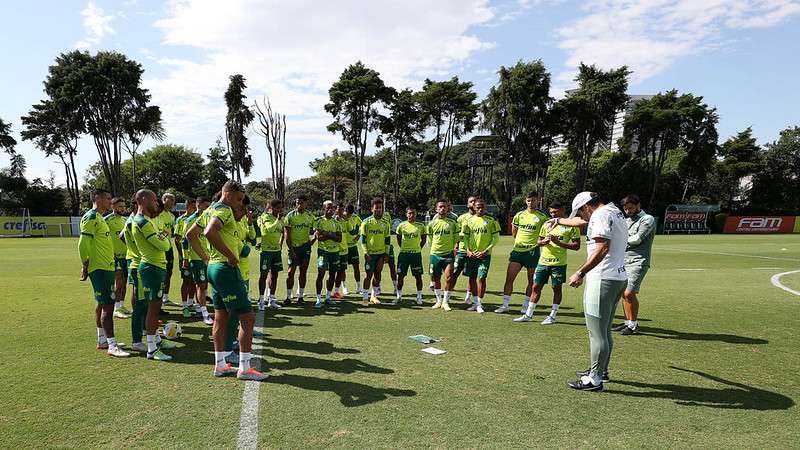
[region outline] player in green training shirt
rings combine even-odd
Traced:
[[[259,310],[264,310],[268,307],[277,309],[281,307],[277,302],[275,296],[277,289],[278,275],[283,270],[282,259],[282,249],[285,225],[283,213],[283,202],[277,199],[273,199],[266,204],[266,212],[257,218],[257,229],[260,235],[260,258],[259,299],[258,304]],[[265,298],[267,303],[265,306]]]
[[[539,195],[535,192],[528,192],[525,200],[527,208],[517,213],[512,220],[512,234],[515,238],[514,245],[509,257],[503,295],[503,304],[495,310],[496,314],[508,312],[515,279],[521,270],[525,268],[527,272],[527,280],[523,309],[527,308],[527,300],[530,296],[533,282],[533,276],[537,266],[540,251],[538,243],[540,230],[549,218],[538,209],[540,202]]]
[[[391,303],[396,304],[400,302],[402,298],[402,290],[404,283],[404,279],[410,269],[411,272],[415,279],[417,291],[416,296],[416,304],[423,305],[422,290],[423,283],[422,278],[423,269],[421,248],[425,245],[427,237],[426,226],[416,221],[416,209],[410,206],[406,208],[406,221],[400,223],[396,230],[396,238],[400,252],[398,256],[398,277],[396,293],[396,300]]]
[[[113,321],[114,299],[114,250],[109,228],[102,215],[109,210],[111,202],[110,192],[103,190],[97,190],[92,193],[93,208],[85,213],[80,222],[80,234],[78,246],[81,263],[81,271],[80,280],[85,281],[88,277],[91,283],[96,303],[95,312],[95,320],[97,332],[97,348],[107,350],[108,354],[115,357],[126,357],[130,354],[120,349],[115,337]]]
[[[352,238],[348,230],[349,226],[346,214],[346,207],[343,202],[339,202],[336,207],[335,218],[339,224],[342,235],[342,239],[339,246],[339,262],[334,285],[334,290],[332,297],[336,299],[342,299],[343,295],[341,291],[346,279],[346,271],[348,263],[349,245]]]
[[[362,219],[355,212],[355,207],[351,204],[347,204],[345,211],[345,217],[347,221],[347,232],[349,233],[348,242],[348,247],[347,264],[352,265],[355,285],[354,293],[362,293],[360,266],[360,257],[358,247]],[[343,279],[343,294],[348,295],[349,293],[346,287],[345,288]]]
[[[114,252],[115,268],[115,297],[114,318],[125,319],[130,318],[130,312],[124,309],[124,301],[126,293],[126,286],[128,272],[126,254],[127,256],[127,248],[125,243],[122,239],[122,234],[125,227],[126,220],[125,211],[126,207],[125,202],[121,197],[114,197],[111,202],[111,212],[106,215],[104,219],[109,228],[111,238]]]
[[[373,285],[380,285],[380,276],[384,262],[386,258],[390,239],[390,224],[383,217],[384,213],[383,208],[384,204],[382,198],[373,198],[372,203],[372,215],[363,221],[360,228],[360,239],[364,250],[365,268],[366,274],[362,294],[365,304],[371,303],[376,304],[380,303],[377,296],[379,292]],[[373,284],[373,277],[377,278],[377,282]],[[372,287],[372,296],[370,296],[370,287]]]
[[[390,277],[395,293],[397,289],[397,270],[395,260],[395,256],[394,247],[391,241],[391,236],[387,250],[387,256],[385,262],[389,269]],[[391,235],[393,222],[391,216],[388,212],[385,211],[381,219],[387,222],[390,228],[390,235]],[[375,285],[375,278],[373,278],[373,288],[377,288],[377,295],[380,295],[381,291],[380,284]]]
[[[245,215],[244,198],[244,188],[239,182],[229,181],[223,186],[220,201],[210,206],[209,221],[203,233],[210,244],[209,266],[208,270],[209,280],[214,288],[215,319],[212,333],[215,353],[215,367],[213,372],[215,376],[227,376],[236,372],[238,379],[260,381],[268,376],[251,367],[253,330],[255,322],[255,316],[239,270],[239,260],[243,243],[241,235],[242,229],[237,220]],[[234,313],[238,314],[241,327],[239,333],[240,353],[238,370],[234,369],[225,359],[228,354],[224,349],[225,335],[230,315]]]
[[[483,313],[482,300],[486,291],[486,280],[490,266],[492,249],[499,241],[500,226],[496,220],[485,213],[485,202],[479,198],[475,200],[475,215],[463,223],[461,233],[467,258],[464,269],[464,275],[468,277],[470,290],[474,299],[473,303],[468,310]]]
[[[439,200],[436,205],[436,214],[427,225],[427,234],[431,242],[429,262],[429,273],[434,283],[434,290],[436,301],[432,308],[436,309],[440,308],[450,312],[449,299],[455,282],[454,269],[454,250],[460,238],[461,228],[457,221],[448,216],[448,202],[444,200]],[[442,282],[443,273],[445,278],[443,286]]]
[[[454,263],[452,290],[459,276],[465,268],[467,259],[465,247],[463,242],[458,242],[457,251]],[[470,196],[467,200],[467,205],[468,211],[457,217],[457,221],[460,230],[463,229],[464,223],[475,215],[475,202],[478,198],[474,196]],[[471,293],[468,288],[465,294],[464,303],[468,305],[472,304]],[[448,202],[448,212],[452,212],[452,205]]]
[[[161,307],[161,298],[166,272],[166,258],[165,253],[170,247],[170,239],[166,230],[159,230],[157,217],[159,213],[158,199],[152,191],[146,190],[141,190],[136,193],[137,214],[134,218],[132,226],[133,236],[141,257],[138,269],[139,298],[134,306],[133,316],[133,322],[139,322],[142,315],[146,316],[145,323],[147,347],[147,358],[162,361],[170,361],[172,357],[164,353],[158,347],[157,335],[158,319]],[[132,349],[137,350],[141,342],[134,342]]]
[[[249,294],[250,289],[249,278],[250,274],[249,263],[251,249],[256,243],[256,238],[257,234],[253,222],[249,196],[245,195],[243,201],[243,205],[245,213],[236,220],[240,228],[240,237],[242,241],[239,253],[239,269],[248,299],[250,301]],[[239,316],[238,312],[231,312],[227,323],[223,350],[227,354],[226,358],[226,362],[231,363],[239,363],[239,355],[235,351],[236,340],[239,330]]]
[[[210,211],[211,200],[207,197],[199,197],[196,201],[197,212],[186,219],[186,231],[184,235],[189,245],[189,265],[196,288],[196,298],[198,303],[195,307],[195,312],[202,315],[203,322],[209,325],[213,325],[213,320],[210,315],[207,308],[208,276],[208,266],[210,247],[203,232],[208,222],[208,215]]]
[[[295,209],[289,212],[285,219],[285,239],[287,243],[289,268],[286,281],[287,295],[284,305],[290,305],[293,293],[294,276],[299,266],[300,271],[298,278],[298,304],[304,304],[304,291],[306,284],[308,267],[311,255],[311,251],[314,241],[310,236],[316,219],[313,214],[306,210],[307,197],[300,195],[295,201]]]
[[[321,308],[324,304],[321,296],[322,286],[326,273],[330,273],[326,285],[326,296],[324,302],[328,305],[332,305],[331,293],[336,275],[339,269],[339,256],[342,238],[342,230],[340,222],[334,216],[335,208],[332,201],[325,201],[322,206],[324,215],[318,218],[315,222],[314,227],[315,233],[314,235],[318,243],[317,256],[317,266],[318,272],[316,280],[316,299],[315,308]]]
[[[175,196],[167,192],[162,195],[161,199],[163,206],[163,210],[158,214],[158,219],[168,233],[170,248],[165,252],[166,262],[166,271],[162,301],[163,305],[174,306],[178,306],[169,300],[168,295],[170,289],[171,281],[174,265],[174,254],[172,242],[174,233],[175,222],[176,218],[172,211],[175,204]]]
[[[541,250],[541,254],[535,272],[531,295],[523,315],[513,321],[520,322],[530,321],[541,297],[541,291],[546,283],[550,282],[553,292],[553,302],[551,312],[543,321],[542,325],[549,325],[556,322],[556,315],[562,300],[562,285],[566,282],[567,264],[567,250],[576,251],[580,249],[580,232],[578,228],[558,224],[549,231],[546,225],[541,227],[537,244]],[[565,218],[565,207],[557,201],[550,204],[548,211],[551,219]]]
[[[192,278],[189,256],[189,245],[185,235],[189,225],[188,219],[196,212],[196,200],[193,198],[186,198],[186,209],[184,213],[176,219],[174,234],[175,245],[178,255],[179,265],[179,269],[181,276],[181,304],[184,317],[191,317],[190,305],[194,303],[194,299],[196,291],[196,287]]]

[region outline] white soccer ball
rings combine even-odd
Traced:
[[[168,339],[176,339],[180,337],[182,333],[182,329],[179,323],[173,321],[169,321],[164,325],[163,330],[163,336]]]

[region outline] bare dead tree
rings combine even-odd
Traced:
[[[264,96],[260,106],[257,100],[253,103],[259,123],[256,132],[259,136],[263,137],[265,141],[270,160],[272,179],[272,187],[277,199],[285,202],[285,195],[286,139],[286,116],[282,114],[275,112],[272,108],[268,98]]]

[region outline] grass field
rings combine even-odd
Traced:
[[[343,448],[488,447],[633,448],[788,448],[800,446],[800,390],[798,338],[799,297],[771,285],[772,274],[800,269],[800,235],[776,236],[659,236],[656,241],[653,267],[643,287],[639,336],[616,337],[610,377],[604,393],[573,392],[564,385],[588,365],[588,346],[580,299],[582,290],[567,289],[558,325],[539,326],[552,298],[547,289],[535,322],[517,325],[510,320],[517,315],[478,314],[457,310],[448,313],[414,305],[363,307],[354,302],[321,312],[293,307],[267,314],[264,331],[268,334],[262,356],[272,378],[259,386],[257,443],[262,448],[338,447]],[[212,378],[210,329],[199,322],[186,323],[173,363],[156,363],[139,356],[117,361],[96,350],[90,286],[78,281],[77,243],[73,239],[0,239],[0,293],[4,310],[0,323],[0,447],[185,448],[236,448],[245,384],[233,379]],[[504,238],[494,257],[486,302],[494,309],[500,298],[510,240]],[[438,337],[446,356],[429,356],[406,336],[420,333]],[[130,321],[116,321],[119,340],[130,343]],[[782,277],[785,286],[800,290],[800,272]],[[586,255],[583,250],[571,255],[571,267]],[[463,298],[463,280],[459,282],[457,299]],[[383,291],[389,293],[388,275],[384,275]],[[179,281],[176,273],[172,294],[175,298]],[[313,274],[306,292],[313,292]],[[521,276],[516,290],[525,288]],[[172,318],[184,320],[175,309]]]

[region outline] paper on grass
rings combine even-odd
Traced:
[[[434,355],[441,355],[447,353],[445,350],[438,349],[438,348],[431,347],[427,347],[422,349],[422,352],[425,352]]]

